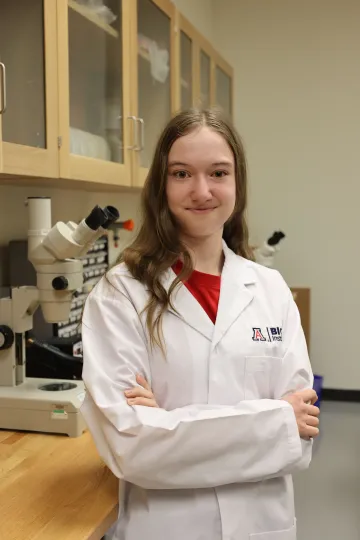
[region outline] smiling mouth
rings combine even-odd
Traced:
[[[213,207],[209,208],[190,208],[186,209],[194,213],[205,214],[203,213],[208,213],[214,210],[217,207]]]

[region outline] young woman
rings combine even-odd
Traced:
[[[142,196],[143,224],[135,241],[123,254],[121,260],[94,289],[87,301],[83,319],[84,379],[87,391],[82,411],[102,457],[120,481],[120,511],[114,539],[121,540],[296,540],[296,528],[291,473],[308,467],[311,457],[311,439],[318,434],[318,413],[310,364],[298,312],[290,291],[278,273],[251,262],[245,213],[247,193],[245,156],[242,145],[234,129],[215,112],[191,110],[180,114],[170,121],[160,138]]]

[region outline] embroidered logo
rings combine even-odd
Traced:
[[[267,329],[269,337],[269,341],[282,341],[282,328],[278,327],[268,327]]]
[[[261,328],[253,328],[253,335],[252,340],[255,341],[267,341],[265,337],[264,337],[262,333]]]
[[[261,328],[257,327],[253,327],[253,334],[252,339],[253,341],[262,342],[266,342],[264,341],[271,342],[281,342],[282,340],[282,328],[280,327],[266,327],[266,329],[267,337],[265,337],[263,332]]]

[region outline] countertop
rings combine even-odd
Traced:
[[[70,438],[66,436],[0,431],[0,540],[99,540],[116,520],[118,508],[118,481],[97,455],[95,446],[88,432],[77,438]]]

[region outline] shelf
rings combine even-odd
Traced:
[[[113,27],[106,23],[91,10],[91,9],[84,5],[79,4],[74,0],[68,0],[68,5],[72,10],[76,12],[95,25],[104,31],[109,35],[115,38],[119,38],[119,32],[114,29]]]

